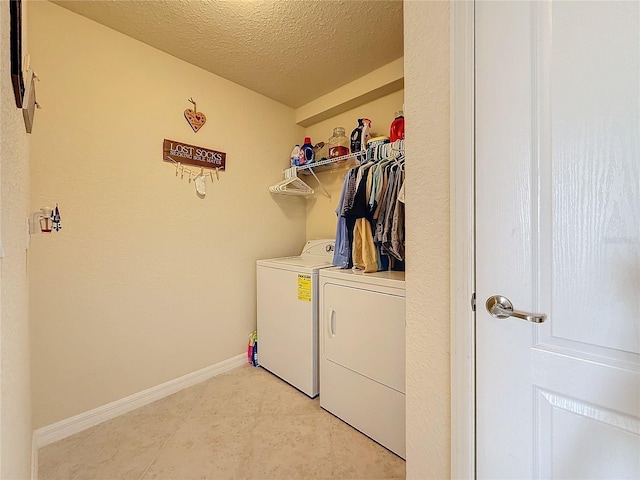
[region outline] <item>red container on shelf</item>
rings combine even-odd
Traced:
[[[399,111],[394,114],[395,118],[391,124],[390,129],[390,133],[389,137],[391,142],[405,138],[404,131],[404,118],[403,111]]]
[[[329,146],[329,158],[334,158],[350,154],[349,153],[349,140],[345,134],[345,129],[342,127],[336,127],[333,131],[333,135],[329,138],[328,142]]]

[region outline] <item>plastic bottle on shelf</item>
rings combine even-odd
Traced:
[[[300,157],[300,145],[296,144],[293,149],[291,153],[291,166],[298,166]]]
[[[394,116],[395,118],[391,124],[390,129],[390,141],[393,142],[397,140],[402,140],[405,138],[404,131],[404,118],[403,111],[397,111]]]
[[[330,159],[343,156],[349,154],[349,141],[345,134],[345,130],[343,126],[334,128],[332,136],[328,139],[329,149],[329,157]]]
[[[305,137],[304,144],[300,147],[299,162],[299,166],[305,165],[310,163],[314,161],[315,155],[312,143],[310,137]]]
[[[365,149],[368,142],[371,137],[370,132],[371,125],[372,123],[370,119],[366,118],[363,119],[362,138],[362,148]]]
[[[360,152],[366,148],[366,144],[370,137],[369,130],[371,126],[371,120],[367,118],[359,118],[358,121],[358,126],[352,131],[350,141],[350,145],[351,153]]]

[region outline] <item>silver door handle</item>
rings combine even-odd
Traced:
[[[488,298],[486,302],[486,309],[495,318],[503,319],[511,317],[515,317],[532,323],[543,323],[547,318],[545,314],[539,314],[523,312],[514,310],[511,301],[506,297],[498,295],[495,295]]]

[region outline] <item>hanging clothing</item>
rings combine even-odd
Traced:
[[[371,225],[368,219],[359,217],[356,221],[354,231],[354,240],[352,252],[353,256],[353,269],[363,270],[366,273],[372,273],[378,271],[378,265],[377,250],[373,241]]]
[[[405,216],[404,211],[404,198],[400,200],[400,194],[403,190],[404,184],[403,175],[401,175],[402,182],[397,184],[399,185],[394,212],[392,219],[390,231],[390,242],[387,248],[390,254],[398,260],[404,260],[405,251],[404,232],[404,220]]]
[[[333,264],[345,268],[353,268],[369,273],[387,269],[403,270],[405,253],[404,218],[404,156],[391,155],[392,149],[377,149],[375,154],[367,153],[366,162],[349,170],[345,178],[340,200],[336,210],[338,221],[336,233],[336,247]],[[381,152],[385,152],[386,157],[380,158]]]
[[[334,254],[332,264],[342,268],[347,268],[350,262],[351,248],[349,244],[348,235],[345,217],[341,215],[347,189],[347,183],[345,180],[342,190],[340,200],[336,209],[337,221],[336,236]]]
[[[345,192],[343,206],[341,210],[341,215],[343,215],[352,208],[355,198],[357,187],[357,183],[356,183],[358,171],[358,166],[349,170],[345,179]]]
[[[371,266],[370,258],[370,254],[363,253],[368,251],[375,252],[375,247],[372,240],[369,240],[363,231],[371,231],[370,224],[368,228],[362,225],[362,220],[369,222],[367,205],[366,201],[367,197],[367,172],[374,164],[368,163],[353,169],[357,186],[352,207],[344,212],[345,217],[352,248],[352,267],[363,270],[377,271],[377,262],[375,262],[375,268]],[[358,227],[356,231],[356,224]]]

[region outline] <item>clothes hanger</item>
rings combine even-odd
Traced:
[[[291,195],[306,196],[314,194],[314,190],[301,180],[299,179],[287,179],[269,187],[269,190],[274,193]]]
[[[296,167],[291,167],[285,171],[285,179],[269,187],[269,190],[274,193],[293,195],[305,196],[314,194],[314,190],[310,187],[297,176]]]

